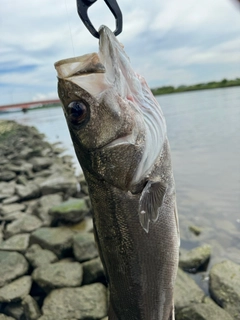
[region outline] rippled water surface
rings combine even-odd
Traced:
[[[158,96],[157,98],[164,112],[168,127],[168,135],[171,146],[177,191],[182,243],[182,247],[188,249],[203,243],[209,243],[213,248],[211,264],[225,257],[240,263],[240,87],[233,88],[209,90]],[[50,142],[61,141],[68,150],[68,154],[74,155],[72,144],[61,108],[54,108],[31,111],[26,113],[17,113],[1,115],[0,119],[15,120],[23,124],[35,126],[44,133]],[[195,225],[203,229],[201,235],[197,237],[189,232],[188,225]],[[75,157],[74,157],[77,168],[80,168]]]

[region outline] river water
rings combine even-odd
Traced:
[[[162,108],[166,119],[171,147],[176,184],[181,234],[181,247],[186,250],[207,242],[212,246],[212,255],[211,264],[223,259],[228,258],[240,264],[240,87],[224,89],[206,90],[159,96],[157,98]],[[30,111],[25,114],[21,112],[1,115],[0,119],[15,120],[20,123],[37,127],[47,138],[51,142],[61,141],[63,146],[67,148],[67,153],[73,155],[77,170],[79,173],[79,166],[75,157],[72,144],[61,108],[51,108]],[[190,225],[195,225],[202,229],[201,235],[197,237],[188,230]]]

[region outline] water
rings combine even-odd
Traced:
[[[166,95],[157,97],[164,112],[168,128],[168,135],[171,145],[177,192],[182,244],[182,248],[188,249],[204,243],[209,243],[212,247],[212,255],[211,264],[223,259],[228,258],[240,264],[240,86],[235,88],[208,90]],[[20,123],[37,127],[39,131],[44,133],[50,142],[61,141],[64,147],[68,149],[67,153],[73,155],[78,169],[79,166],[75,157],[72,144],[61,108],[53,108],[33,111],[26,113],[18,113],[1,115],[0,119],[15,120]],[[203,231],[199,238],[190,233],[188,229],[189,225],[199,226]]]

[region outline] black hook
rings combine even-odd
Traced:
[[[81,19],[87,28],[94,37],[99,38],[99,34],[94,27],[91,22],[89,18],[87,13],[88,9],[91,5],[97,1],[98,0],[77,0],[77,7],[78,13]],[[104,0],[114,16],[116,21],[116,29],[114,32],[115,36],[119,35],[122,31],[122,14],[120,9],[116,1],[117,0]]]

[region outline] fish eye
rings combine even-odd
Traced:
[[[86,105],[83,101],[73,101],[68,105],[68,109],[69,119],[72,125],[78,125],[82,124],[87,117],[88,113],[88,109]]]

